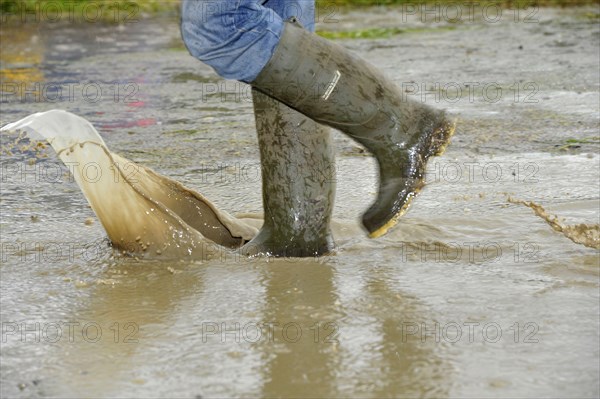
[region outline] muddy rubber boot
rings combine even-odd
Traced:
[[[448,120],[444,113],[421,103],[407,99],[394,83],[373,66],[340,46],[303,29],[293,20],[286,22],[282,36],[273,56],[252,84],[257,89],[283,102],[318,122],[331,126],[343,132],[367,148],[376,158],[379,168],[379,190],[377,199],[361,218],[372,239],[385,234],[407,210],[411,201],[423,186],[426,163],[429,157],[442,154],[454,130],[454,123]]]
[[[335,161],[329,128],[321,125],[276,100],[253,89],[253,101],[260,152],[263,189],[264,224],[256,237],[240,249],[243,254],[252,256],[261,254],[274,256],[303,257],[324,255],[333,249],[333,241],[330,229],[330,221],[334,202],[335,182]]]

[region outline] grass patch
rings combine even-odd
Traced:
[[[324,7],[329,7],[333,5],[353,8],[360,7],[405,5],[409,4],[413,5],[420,4],[457,4],[465,6],[469,4],[474,4],[478,6],[484,6],[487,4],[493,4],[508,8],[520,8],[522,9],[536,6],[541,7],[547,6],[550,7],[563,7],[589,5],[598,5],[598,0],[480,0],[482,1],[474,0],[461,1],[459,0],[317,0],[317,6]]]
[[[317,34],[322,37],[332,40],[339,39],[372,39],[389,38],[395,35],[411,33],[418,33],[445,30],[453,30],[457,28],[453,26],[442,26],[444,27],[430,28],[409,28],[405,29],[399,28],[376,28],[359,30],[345,31],[317,31]]]
[[[600,20],[600,13],[586,12],[578,16],[582,19],[594,21],[596,21]]]
[[[565,140],[565,144],[557,146],[559,151],[563,151],[580,148],[582,144],[600,145],[600,137],[589,137],[580,139],[572,138]]]
[[[63,21],[85,23],[96,22],[117,24],[135,22],[148,17],[161,16],[179,16],[181,0],[0,0],[0,23],[38,23]],[[316,0],[317,16],[326,16],[341,10],[378,6],[394,7],[428,5],[432,7],[443,7],[447,5],[455,5],[461,7],[484,7],[492,4],[504,9],[525,9],[535,7],[565,7],[598,5],[598,0],[439,0]],[[321,36],[334,39],[353,38],[375,39],[387,37],[407,32],[402,30],[386,29],[374,29],[347,33],[323,32]],[[586,18],[592,20],[598,20],[598,13],[588,12]]]
[[[217,77],[211,76],[208,77],[188,72],[184,72],[176,75],[172,77],[172,83],[186,83],[192,81],[203,83],[214,83],[219,81]]]
[[[23,22],[57,22],[61,21],[72,22],[106,22],[121,23],[134,22],[142,18],[159,14],[173,14],[178,12],[181,1],[177,0],[0,0],[0,13],[2,22],[18,21]]]
[[[138,14],[153,14],[177,12],[182,0],[0,0],[0,12],[6,21],[6,16],[27,14],[31,17],[36,13],[42,14],[46,11],[50,13],[56,13],[58,9],[63,12],[69,12],[76,16],[74,20],[86,20],[86,17],[94,16],[100,10],[104,20],[112,21],[116,12],[129,13],[130,18]],[[495,4],[503,7],[518,8],[525,8],[537,6],[552,6],[563,7],[587,5],[598,5],[598,0],[467,0],[463,1],[459,0],[316,0],[318,10],[327,11],[334,7],[346,7],[350,8],[380,6],[392,6],[426,4],[457,4],[461,5],[474,4],[481,6],[488,4]]]
[[[394,28],[374,28],[370,29],[347,31],[317,31],[316,33],[320,36],[329,39],[369,39],[386,38],[406,32],[406,29]]]

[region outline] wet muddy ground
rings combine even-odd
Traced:
[[[441,10],[439,23],[398,8],[321,15],[319,29],[328,32],[359,32],[380,26],[383,37],[338,41],[384,69],[411,98],[447,110],[458,117],[458,130],[445,155],[430,162],[426,187],[396,230],[382,239],[368,240],[356,219],[375,196],[375,164],[356,144],[337,133],[336,254],[318,259],[246,259],[215,249],[203,261],[140,261],[114,254],[84,197],[52,151],[34,162],[35,152],[12,145],[15,137],[3,136],[1,217],[2,264],[0,270],[2,338],[2,397],[528,397],[595,397],[599,396],[599,254],[596,250],[600,184],[599,91],[600,28],[598,8],[473,13],[453,22]],[[259,159],[248,86],[221,79],[186,53],[180,40],[176,18],[156,18],[118,25],[84,24],[3,25],[0,31],[1,125],[40,111],[62,108],[91,120],[113,151],[195,188],[230,213],[261,213]],[[564,226],[589,225],[592,239],[588,247],[572,241],[518,201],[538,203]],[[386,36],[400,26],[405,32]]]

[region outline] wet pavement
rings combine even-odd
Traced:
[[[336,132],[337,164],[335,219],[336,254],[318,259],[248,259],[217,249],[200,261],[137,260],[112,253],[102,228],[66,169],[50,149],[41,157],[12,136],[2,136],[1,258],[2,397],[597,397],[599,393],[599,250],[575,243],[518,201],[532,201],[565,226],[584,224],[597,229],[599,221],[600,132],[599,13],[598,8],[548,9],[504,12],[500,15],[477,11],[454,22],[440,10],[440,21],[424,20],[410,8],[322,13],[318,29],[329,32],[366,30],[373,27],[406,29],[404,33],[373,39],[346,39],[338,41],[382,68],[413,99],[446,109],[458,118],[458,130],[445,155],[429,162],[427,185],[394,232],[378,240],[367,240],[357,218],[375,196],[375,164],[355,143]],[[192,187],[232,214],[260,214],[261,200],[258,153],[249,86],[221,79],[187,54],[180,40],[176,18],[154,18],[120,25],[90,24],[2,25],[0,32],[1,126],[35,112],[62,108],[92,121],[112,151]]]

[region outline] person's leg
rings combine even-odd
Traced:
[[[257,236],[241,249],[242,254],[251,255],[264,254],[278,256],[296,257],[319,256],[330,252],[333,248],[333,240],[330,229],[330,224],[335,192],[335,160],[329,128],[320,125],[284,104],[260,92],[253,90],[253,101],[261,160],[262,185],[264,216],[264,223]]]
[[[312,118],[316,121],[338,129],[365,146],[377,158],[379,169],[379,190],[377,199],[363,216],[362,220],[371,237],[381,236],[397,223],[399,217],[406,212],[411,201],[423,186],[426,163],[429,157],[441,154],[454,131],[454,124],[447,120],[444,113],[419,102],[408,100],[393,82],[382,75],[378,69],[340,46],[309,32],[293,22],[286,22],[281,39],[272,58],[255,80],[251,82],[254,87]]]
[[[258,235],[242,249],[242,253],[249,255],[264,254],[293,257],[318,256],[330,252],[334,246],[330,228],[330,221],[334,202],[335,186],[335,158],[331,141],[331,135],[328,129],[282,103],[253,89],[253,101],[261,159],[264,223]],[[293,1],[271,0],[264,2],[264,6],[272,9],[283,19],[298,16],[306,28],[314,31],[314,1],[308,0]]]
[[[196,18],[183,16],[183,36],[191,53],[211,65],[223,76],[250,82],[255,88],[319,122],[337,128],[365,146],[376,157],[379,167],[379,193],[376,201],[363,216],[362,222],[372,238],[386,233],[407,209],[411,201],[423,185],[426,162],[430,156],[439,155],[448,143],[455,126],[447,120],[444,113],[420,103],[406,99],[392,81],[383,76],[376,68],[342,47],[313,34],[291,22],[284,22],[272,9],[262,6],[262,2],[240,0],[235,3],[236,7],[228,7],[220,14],[226,16],[226,21],[235,22],[230,39],[220,42],[211,37],[217,29],[196,29],[199,24]],[[204,36],[208,36],[207,43],[217,51],[194,52],[196,47],[201,46]],[[258,66],[263,64],[266,54],[271,57],[254,79],[252,78]],[[191,14],[204,15],[193,6]],[[227,54],[227,45],[235,49],[231,54]],[[251,72],[243,73],[243,65],[247,65]],[[226,59],[235,66],[224,67]],[[184,14],[188,8],[184,5]]]
[[[261,160],[264,218],[264,223],[258,235],[242,248],[241,252],[247,255],[268,254],[278,256],[315,256],[322,255],[332,250],[333,242],[330,230],[330,222],[335,192],[335,160],[328,129],[282,103],[253,89],[253,100]],[[287,1],[279,0],[264,1],[228,1],[216,7],[212,1],[210,7],[199,2],[185,2],[183,6],[182,29],[184,39],[192,54],[210,65],[223,77],[248,81],[254,78],[271,57],[283,28],[283,19],[297,15],[309,30],[314,30],[314,0]],[[241,25],[246,28],[238,31]]]

